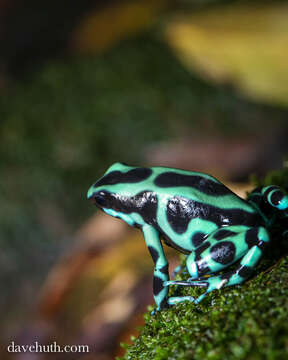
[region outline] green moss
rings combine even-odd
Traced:
[[[136,339],[131,347],[127,347],[127,353],[122,359],[130,360],[153,359],[157,360],[176,359],[220,359],[285,359],[288,355],[288,324],[287,319],[288,303],[287,299],[288,291],[288,258],[284,257],[271,271],[266,273],[262,272],[257,276],[243,285],[233,288],[228,288],[212,293],[198,305],[187,303],[180,304],[153,317],[148,314],[145,315],[146,324],[142,330],[140,336]],[[200,292],[192,288],[188,292],[192,295],[196,295]]]
[[[145,317],[146,324],[142,329],[139,337],[135,339],[132,346],[123,345],[128,350],[122,360],[141,360],[152,359],[156,360],[189,359],[198,360],[249,359],[253,360],[274,359],[288,359],[288,324],[287,320],[288,306],[288,244],[274,237],[271,246],[257,268],[257,274],[250,280],[240,286],[230,287],[215,291],[210,294],[198,305],[186,302],[159,313],[154,317],[150,315],[151,307]],[[287,174],[287,168],[283,171],[270,173],[263,181],[257,180],[258,184],[269,185],[270,181],[278,179],[277,184],[288,189]],[[203,290],[195,288],[181,288],[182,293],[198,297]]]

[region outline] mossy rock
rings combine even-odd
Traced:
[[[126,355],[118,360],[141,360],[152,359],[156,360],[189,359],[202,360],[245,359],[288,359],[288,324],[287,320],[288,304],[288,247],[287,240],[280,240],[275,231],[272,235],[271,245],[257,268],[255,276],[245,283],[239,286],[225,288],[211,293],[198,305],[186,302],[160,312],[155,316],[150,316],[151,308],[145,316],[145,325],[142,329],[139,337],[135,339],[132,346],[123,345],[127,350]],[[262,181],[256,180],[259,185],[268,184],[272,180],[278,185],[288,188],[288,169],[281,172],[274,172],[270,174]],[[198,297],[203,290],[195,288],[185,288],[182,293]]]

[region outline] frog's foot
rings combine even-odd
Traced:
[[[167,281],[163,284],[166,286],[170,285],[191,286],[206,287],[207,289],[204,293],[197,298],[196,299],[191,296],[173,297],[168,299],[168,303],[171,305],[184,301],[188,301],[193,302],[196,304],[203,300],[206,296],[208,294],[212,291],[218,289],[219,289],[225,285],[228,281],[228,279],[224,278],[221,276],[213,276],[209,278],[205,277],[199,278],[197,280],[181,281]]]
[[[193,281],[189,281],[190,286],[194,286],[205,287],[208,289],[196,299],[195,299],[194,303],[197,304],[203,300],[211,291],[219,289],[226,285],[228,283],[228,279],[227,278],[220,275],[221,276],[215,276],[205,279],[197,280]]]
[[[165,281],[163,285],[166,286],[173,285],[190,286],[191,286],[191,282],[196,281],[196,280],[199,281],[205,281],[209,278],[215,275],[212,273],[210,274],[206,274],[200,277],[192,277],[188,278],[185,282],[184,280],[182,281],[173,280]],[[202,285],[200,285],[200,282],[198,286],[207,286],[206,282]]]
[[[197,281],[194,279],[189,280],[189,279],[186,281],[177,281],[173,280],[165,281],[163,285],[166,286],[173,285],[190,286],[207,286],[206,280],[208,279],[206,278],[201,278],[197,279]],[[194,283],[197,282],[197,285],[191,284]],[[203,280],[205,281],[202,281]]]

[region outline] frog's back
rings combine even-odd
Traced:
[[[179,197],[217,207],[227,207],[244,208],[250,212],[254,210],[248,202],[242,199],[217,179],[210,175],[205,173],[162,167],[153,167],[153,175],[150,179],[151,183],[151,187],[161,195],[173,197]]]
[[[209,221],[218,227],[230,225],[251,225],[258,221],[258,215],[255,210],[249,203],[238,196],[234,193],[222,183],[210,175],[202,173],[168,168],[162,168],[153,168],[154,177],[153,182],[157,189],[158,199],[161,204],[162,210],[159,207],[159,212],[163,215],[158,217],[158,225],[164,224],[167,229],[167,224],[166,219],[176,233],[182,233],[186,231],[189,222],[194,219],[199,219]]]
[[[218,196],[236,195],[222,183],[212,176],[204,173],[163,167],[154,167],[153,170],[154,175],[153,180],[154,185],[156,185],[159,190],[163,189],[170,193],[180,193],[183,195],[188,195],[197,192],[215,197]]]

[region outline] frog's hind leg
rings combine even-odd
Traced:
[[[264,187],[261,189],[261,193],[265,200],[267,202],[273,207],[277,208],[279,210],[288,210],[288,197],[284,190],[283,191],[280,187],[273,185],[268,186]]]
[[[188,286],[193,286],[206,287],[206,291],[196,299],[190,296],[174,297],[169,297],[168,303],[171,305],[184,301],[190,301],[198,304],[201,301],[212,291],[220,288],[224,286],[228,286],[240,284],[246,280],[252,273],[255,267],[262,255],[263,249],[269,240],[269,236],[265,228],[261,227],[255,227],[243,232],[242,236],[244,236],[246,245],[248,243],[249,249],[240,262],[240,264],[233,270],[218,276],[212,276],[207,279],[203,278],[192,279],[188,281],[178,282],[174,281],[173,284]],[[171,281],[166,284],[171,285]]]
[[[288,196],[285,192],[284,190],[279,187],[274,185],[270,185],[270,186],[263,187],[259,187],[255,189],[250,193],[247,200],[259,209],[261,213],[262,201],[263,200],[273,208],[275,208],[281,211],[284,211],[284,213],[288,214]]]
[[[266,222],[266,223],[271,225],[274,221],[275,218],[272,212],[270,217],[265,206],[265,204],[271,205],[271,209],[275,209],[279,210],[279,218],[277,218],[278,223],[280,223],[282,228],[282,221],[283,223],[283,229],[285,229],[282,234],[285,240],[288,236],[288,231],[284,228],[287,228],[288,212],[288,196],[286,192],[281,188],[274,185],[264,187],[259,187],[255,189],[249,194],[248,198],[248,202],[252,203],[254,207],[256,207]]]
[[[233,230],[224,229],[220,228],[211,233],[205,241],[197,248],[186,257],[186,267],[191,277],[187,280],[187,285],[189,285],[191,280],[205,280],[216,272],[220,270],[226,266],[219,262],[215,263],[213,260],[211,265],[209,263],[209,259],[211,263],[211,254],[214,248],[213,243],[214,243],[218,249],[219,241],[225,239],[226,243],[221,247],[228,245],[229,247],[227,240],[231,240],[231,242],[237,240],[236,235],[239,237],[239,235],[243,237],[243,227],[235,229],[234,225]],[[185,281],[174,281],[169,281],[169,285],[185,285]],[[222,254],[227,255],[230,249],[219,249]],[[223,262],[228,263],[223,258]],[[247,229],[245,226],[245,230]]]

